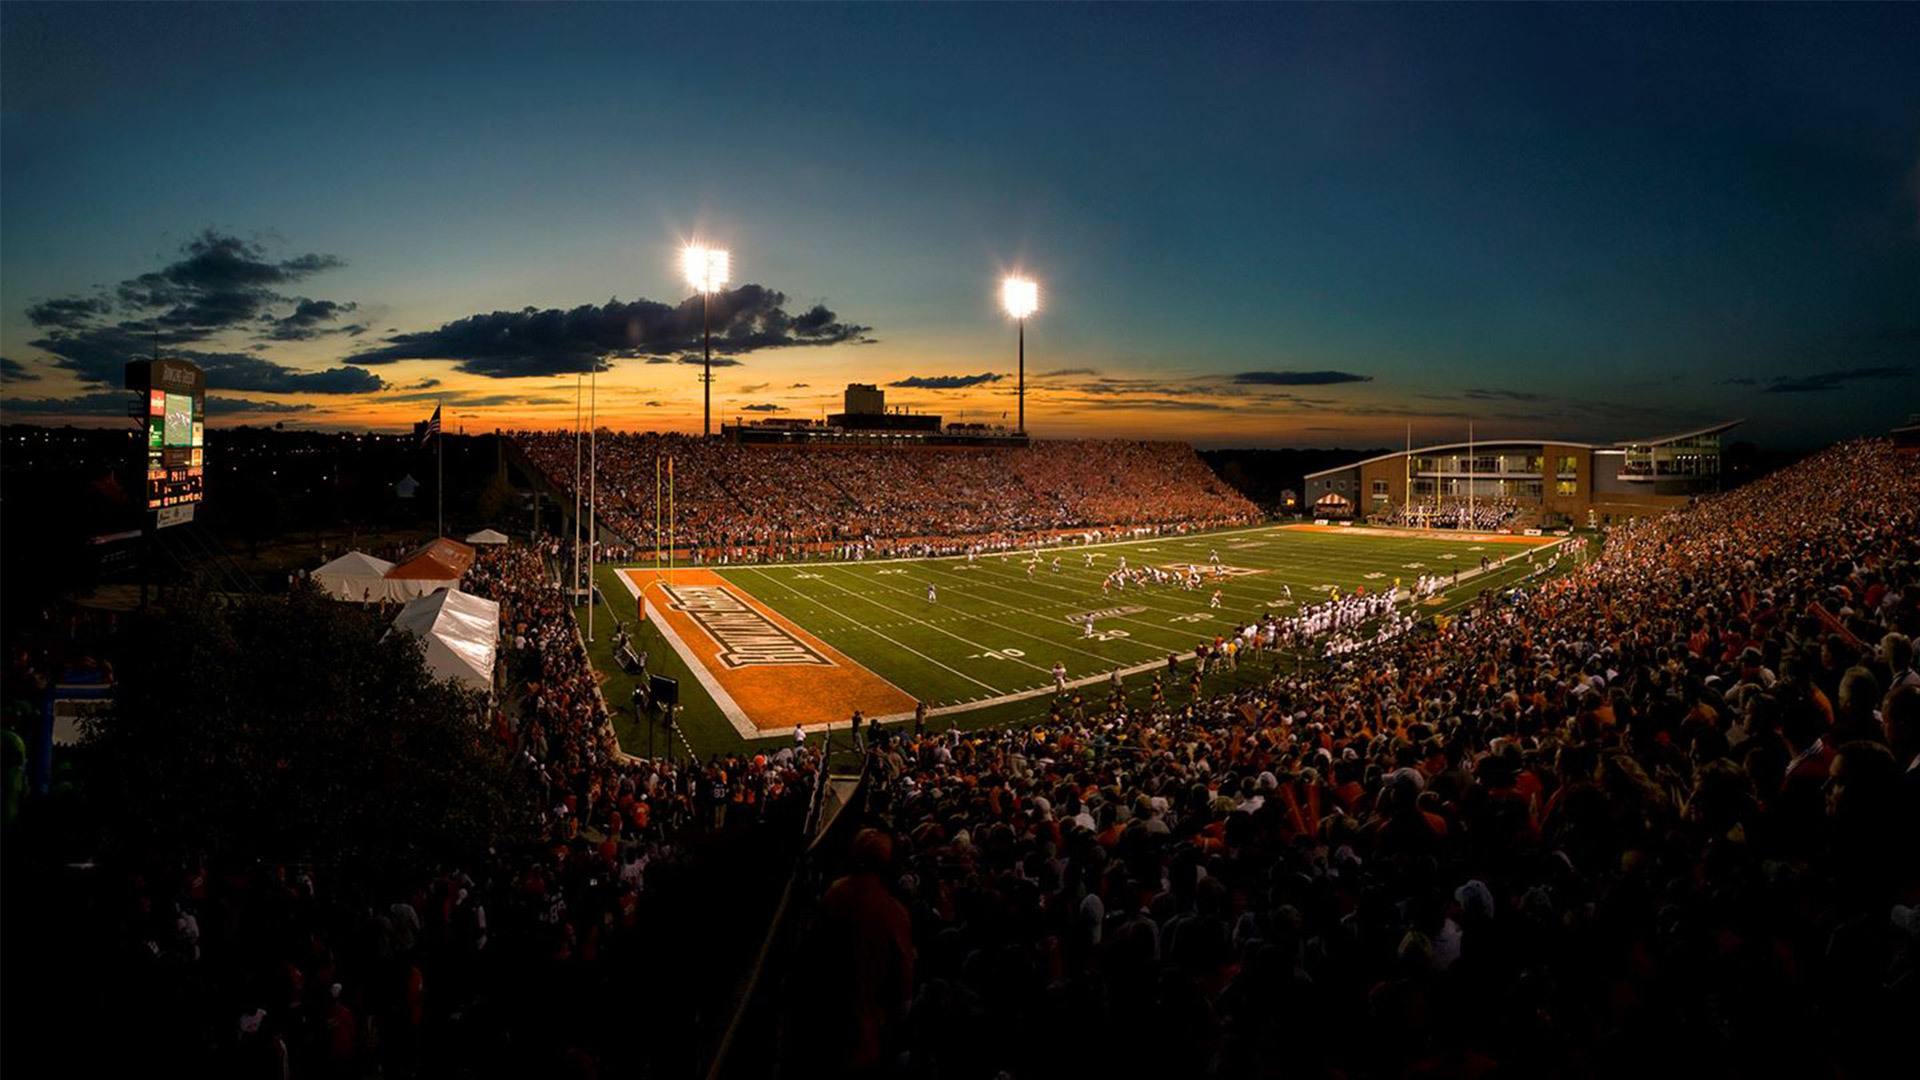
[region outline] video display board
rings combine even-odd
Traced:
[[[161,524],[186,520],[191,511],[171,510],[196,504],[204,498],[205,378],[199,366],[183,361],[163,359],[128,363],[126,373],[128,389],[138,392],[137,402],[144,402],[144,415],[135,418],[142,428],[145,463],[145,505],[149,511],[162,511]]]

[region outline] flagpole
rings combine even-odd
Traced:
[[[442,419],[435,433],[436,451],[436,501],[437,535],[444,538],[444,422]],[[443,400],[436,404],[436,418],[442,417]]]
[[[1403,478],[1403,517],[1410,517],[1411,485],[1411,426],[1409,421],[1407,427],[1405,465],[1405,474]]]
[[[670,456],[667,461],[668,495],[668,584],[672,583],[672,574],[675,556],[674,548],[675,534],[674,497],[674,459]]]
[[[594,581],[597,552],[597,361],[590,377],[589,440],[588,563],[587,600],[589,612],[587,638],[588,643],[594,642]]]
[[[574,511],[572,523],[574,556],[572,576],[567,591],[569,605],[575,603],[580,577],[580,530],[581,456],[580,452],[581,384],[580,374],[576,373],[575,463],[574,482]]]
[[[1469,425],[1468,490],[1468,501],[1469,511],[1468,526],[1472,528],[1474,512],[1474,465],[1474,447],[1473,424],[1470,418]]]

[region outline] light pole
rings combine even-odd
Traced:
[[[1006,313],[1016,319],[1018,327],[1018,396],[1017,431],[1024,435],[1024,324],[1027,317],[1038,309],[1038,284],[1030,279],[1017,276],[1010,276],[1003,279],[1001,290],[1001,303]]]
[[[711,436],[711,350],[710,295],[726,285],[729,276],[730,254],[727,250],[692,244],[683,249],[681,262],[683,275],[689,284],[701,293],[703,306],[703,435]]]

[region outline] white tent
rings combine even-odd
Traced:
[[[464,538],[466,543],[478,545],[506,545],[509,541],[508,536],[494,529],[486,528],[471,534]]]
[[[378,602],[389,599],[404,599],[413,594],[404,590],[405,583],[389,581],[385,575],[392,569],[393,564],[358,551],[352,551],[329,562],[311,573],[312,580],[326,594],[336,599],[357,602]]]
[[[473,689],[491,691],[499,623],[499,605],[493,601],[455,590],[443,590],[415,599],[404,606],[392,624],[393,632],[406,632],[423,641],[427,668],[438,679],[449,679]]]

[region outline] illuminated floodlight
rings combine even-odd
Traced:
[[[1003,280],[1001,290],[1001,301],[1003,308],[1009,316],[1018,319],[1024,319],[1038,309],[1038,284],[1030,279],[1018,277],[1008,277]]]
[[[688,283],[699,292],[706,294],[717,292],[727,284],[730,271],[730,253],[726,250],[706,247],[695,244],[683,249],[681,263],[683,275]]]

